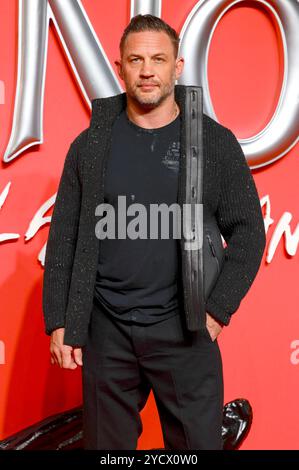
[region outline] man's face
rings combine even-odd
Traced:
[[[124,46],[123,54],[120,61],[115,61],[120,77],[124,80],[127,94],[135,101],[143,107],[148,108],[156,107],[173,93],[175,82],[182,72],[184,60],[181,58],[175,59],[174,47],[170,38],[165,32],[149,31],[130,33],[127,37]]]

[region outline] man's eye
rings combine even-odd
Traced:
[[[139,60],[139,58],[134,58],[133,57],[132,62],[135,62]]]
[[[158,56],[155,60],[158,62],[163,62],[163,58],[159,57]]]

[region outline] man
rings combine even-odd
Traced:
[[[133,18],[123,34],[120,44],[120,59],[115,62],[120,77],[124,82],[127,93],[92,101],[91,125],[74,140],[67,155],[53,213],[46,253],[43,298],[43,305],[47,334],[51,335],[51,360],[64,368],[74,369],[83,365],[83,417],[84,445],[86,449],[135,449],[143,427],[139,415],[152,388],[154,394],[162,427],[165,449],[222,449],[221,433],[223,402],[222,361],[217,338],[250,287],[258,271],[265,245],[264,225],[257,191],[241,147],[231,131],[204,114],[203,119],[203,145],[204,175],[203,210],[204,228],[207,220],[215,219],[227,244],[222,265],[216,238],[203,237],[209,241],[211,263],[218,267],[218,277],[205,303],[204,328],[192,329],[186,320],[186,304],[191,294],[186,288],[185,261],[173,233],[168,238],[136,236],[136,225],[129,219],[126,236],[103,237],[104,223],[97,224],[98,215],[105,215],[99,204],[106,203],[105,218],[112,207],[116,212],[115,220],[121,223],[124,210],[118,205],[120,195],[132,204],[130,216],[136,203],[147,209],[152,204],[172,204],[183,200],[183,160],[186,150],[182,137],[187,118],[184,109],[187,87],[174,84],[183,71],[184,59],[178,56],[179,39],[175,31],[162,20],[151,15],[139,15]]]

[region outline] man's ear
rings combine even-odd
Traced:
[[[117,60],[114,61],[114,62],[117,68],[118,74],[123,81],[123,75],[122,68],[121,59]]]
[[[185,62],[183,57],[178,57],[180,58],[176,59],[176,67],[175,65],[176,79],[178,79],[179,78],[183,71],[184,66],[184,62]]]

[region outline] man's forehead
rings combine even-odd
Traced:
[[[144,53],[141,52],[136,49],[137,50],[132,50],[127,53],[127,57],[138,57],[144,55],[159,56],[163,57],[167,57],[167,54],[161,50],[156,50],[150,49]]]

